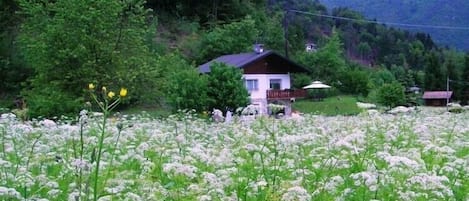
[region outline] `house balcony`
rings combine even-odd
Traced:
[[[290,89],[286,89],[284,90],[267,90],[267,99],[270,100],[280,100],[284,99],[301,98],[305,98],[307,95],[307,91],[303,89],[294,90]]]

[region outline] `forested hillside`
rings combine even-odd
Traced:
[[[450,1],[442,0],[400,0],[396,1],[374,0],[319,0],[330,9],[341,7],[348,7],[362,13],[369,18],[378,20],[379,21],[405,23],[425,25],[447,26],[466,27],[466,29],[448,29],[405,27],[400,27],[412,31],[417,31],[429,33],[435,40],[438,44],[446,45],[460,49],[469,50],[469,31],[467,27],[469,27],[469,2],[464,0],[454,0]]]
[[[211,77],[199,76],[195,68],[199,65],[221,55],[251,51],[253,43],[262,43],[268,48],[283,54],[287,51],[290,58],[310,69],[311,73],[294,75],[294,87],[300,87],[317,78],[334,85],[338,93],[359,95],[377,101],[379,89],[382,85],[398,83],[401,88],[408,88],[415,85],[430,90],[440,90],[445,88],[447,75],[453,81],[452,87],[458,100],[465,101],[463,85],[455,84],[469,81],[469,60],[464,53],[440,47],[434,43],[432,38],[427,33],[413,33],[378,24],[330,18],[326,15],[358,19],[367,19],[359,13],[345,8],[334,9],[330,12],[318,1],[289,0],[191,1],[180,0],[107,2],[78,0],[56,0],[43,3],[32,1],[2,1],[1,24],[6,28],[1,30],[0,66],[2,106],[13,107],[11,100],[19,96],[27,100],[30,116],[51,116],[68,112],[75,113],[87,101],[85,88],[90,82],[105,86],[126,86],[129,90],[129,97],[125,102],[128,106],[137,104],[156,105],[173,109],[187,109],[208,110],[216,100],[209,96]],[[305,52],[305,43],[317,44],[317,51],[312,53]],[[197,91],[197,96],[191,93]]]

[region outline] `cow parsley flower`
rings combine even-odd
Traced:
[[[194,178],[196,176],[195,171],[196,173],[197,169],[195,166],[182,164],[180,163],[167,163],[163,165],[163,171],[167,173],[174,172],[172,173],[184,175],[190,178]]]
[[[48,191],[47,194],[49,197],[56,198],[62,191],[58,189],[52,189]]]
[[[309,201],[311,200],[311,196],[303,187],[297,186],[296,186],[289,188],[282,196],[282,201]]]
[[[406,157],[400,156],[393,156],[386,152],[379,152],[378,151],[377,156],[387,162],[388,166],[391,168],[397,168],[401,167],[405,168],[414,169],[412,170],[420,169],[421,165],[417,162],[413,160]]]
[[[200,201],[212,201],[212,200],[211,196],[207,195],[202,195],[198,197],[197,200]]]
[[[15,199],[21,200],[22,198],[21,194],[13,188],[11,188],[0,186],[0,197],[9,198],[17,198]]]
[[[337,188],[342,185],[344,184],[344,179],[340,176],[335,176],[331,178],[326,182],[324,186],[324,189],[331,193],[336,192]]]
[[[378,176],[377,172],[361,172],[353,174],[350,177],[355,180],[354,184],[357,186],[359,186],[363,184],[369,188],[371,190],[369,191],[374,191],[377,189],[378,181]]]

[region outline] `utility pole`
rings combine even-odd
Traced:
[[[448,113],[449,109],[449,85],[450,79],[449,81],[449,76],[447,76],[446,87],[446,110]]]
[[[284,15],[284,43],[285,57],[288,58],[289,58],[288,49],[288,14],[289,10],[287,9],[286,8]]]

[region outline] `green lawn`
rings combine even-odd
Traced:
[[[356,106],[357,101],[355,97],[349,96],[334,96],[336,97],[331,97],[323,99],[322,101],[318,101],[310,99],[306,99],[298,100],[293,104],[293,109],[302,113],[311,113],[325,115],[352,115],[360,113],[362,110]]]
[[[169,116],[171,113],[171,111],[167,108],[162,107],[158,106],[146,106],[136,105],[138,106],[133,106],[126,108],[122,110],[121,111],[122,114],[131,115],[142,115],[153,118],[163,118]]]

